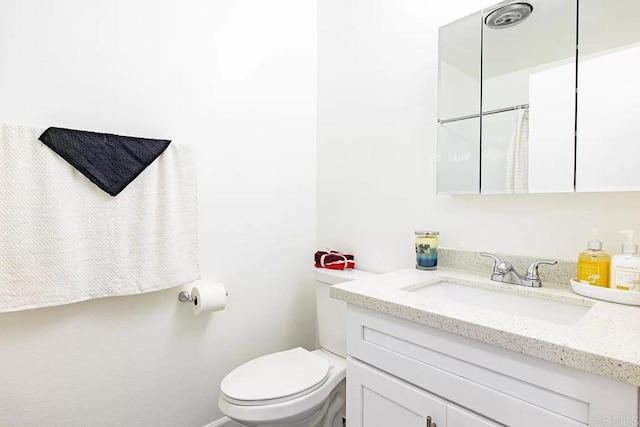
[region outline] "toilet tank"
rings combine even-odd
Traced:
[[[330,298],[330,286],[332,285],[365,278],[373,274],[358,270],[333,270],[316,268],[314,273],[316,290],[316,303],[317,325],[318,342],[321,347],[333,353],[342,357],[346,357],[346,303],[342,301]]]

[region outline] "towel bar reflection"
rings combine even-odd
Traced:
[[[498,109],[487,111],[482,113],[482,116],[494,114],[511,111],[522,109],[528,109],[530,104],[522,104],[514,106]],[[480,114],[474,114],[470,115],[462,116],[449,119],[438,120],[438,123],[442,125],[447,123],[471,119],[480,117]]]

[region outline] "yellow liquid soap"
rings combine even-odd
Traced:
[[[591,249],[580,253],[578,260],[578,281],[585,284],[603,287],[609,287],[610,269],[611,257],[601,250]]]

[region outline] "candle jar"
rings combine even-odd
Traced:
[[[434,270],[437,268],[438,254],[438,240],[439,232],[435,231],[415,231],[416,268],[423,270]]]

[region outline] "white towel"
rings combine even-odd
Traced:
[[[528,191],[529,135],[529,112],[528,108],[520,108],[515,110],[512,140],[508,148],[506,159],[506,189],[507,193],[527,193]]]
[[[164,153],[115,198],[98,188],[67,162],[37,139],[43,130],[0,123],[0,312],[4,312],[66,304],[100,297],[137,294],[185,284],[199,278],[197,247],[197,198],[194,158],[191,148],[172,143]]]

